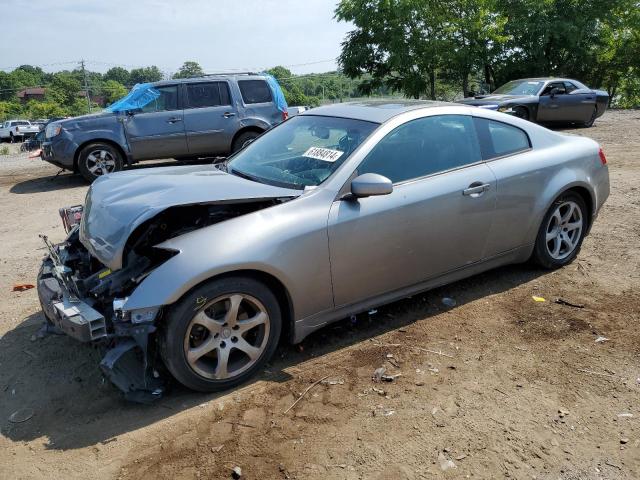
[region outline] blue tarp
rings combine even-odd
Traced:
[[[271,75],[263,72],[262,75],[264,75],[271,90],[273,95],[274,101],[277,107],[281,112],[286,113],[288,108],[287,103],[281,88],[279,84],[275,78]]]
[[[145,106],[159,97],[160,93],[155,89],[153,88],[151,83],[143,83],[141,84],[136,84],[127,95],[108,106],[105,110],[112,112],[123,112],[123,111],[139,109]]]

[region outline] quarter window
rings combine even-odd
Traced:
[[[474,120],[480,141],[483,159],[489,159],[512,154],[526,150],[531,147],[528,135],[520,128],[501,122],[475,117]]]
[[[270,89],[265,80],[242,80],[238,82],[242,97],[245,104],[250,104],[270,102],[272,98]]]
[[[398,127],[381,140],[360,164],[357,174],[374,173],[382,175],[397,183],[461,167],[479,162],[481,155],[471,116],[455,115],[440,115],[421,118],[406,123]]]
[[[140,109],[145,113],[172,110],[176,110],[178,107],[178,88],[176,84],[171,86],[166,86],[154,87],[154,90],[160,93],[160,96]]]
[[[186,85],[187,93],[187,103],[189,108],[200,108],[224,105],[230,105],[228,86],[225,82],[211,82],[209,83],[192,83]]]

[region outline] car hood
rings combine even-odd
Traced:
[[[122,266],[123,254],[126,243],[132,232],[144,222],[170,207],[201,204],[238,202],[298,197],[303,191],[278,187],[247,180],[221,171],[211,164],[204,166],[182,166],[135,170],[107,175],[96,180],[87,193],[85,208],[80,228],[80,240],[92,255],[112,270],[119,270]]]
[[[531,100],[533,96],[525,95],[513,95],[490,94],[486,95],[478,95],[474,97],[469,97],[462,100],[459,103],[476,106],[489,105],[500,105],[512,101]]]

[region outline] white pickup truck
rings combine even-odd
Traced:
[[[17,141],[23,141],[25,138],[36,135],[40,130],[39,125],[32,125],[28,120],[8,120],[1,124],[0,125],[0,141],[9,140],[13,143]]]

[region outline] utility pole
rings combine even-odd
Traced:
[[[88,87],[87,78],[85,67],[85,62],[83,58],[80,62],[84,80],[84,85],[85,93],[87,101],[88,109],[88,113],[91,113],[91,103],[89,91]]]

